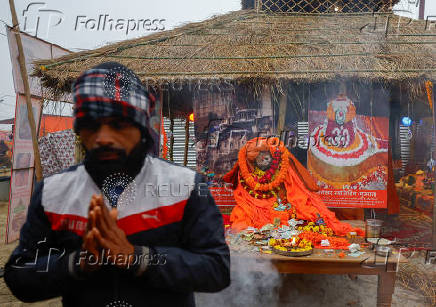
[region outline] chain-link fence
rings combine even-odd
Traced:
[[[398,2],[398,0],[256,0],[255,5],[257,10],[272,13],[287,13],[291,12],[308,13],[348,13],[371,12],[387,12],[391,11],[394,4]]]

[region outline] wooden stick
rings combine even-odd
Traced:
[[[26,100],[28,119],[29,124],[31,133],[34,153],[34,159],[36,179],[38,181],[42,181],[42,171],[39,148],[37,140],[37,134],[36,127],[31,100],[30,86],[29,85],[27,70],[25,64],[25,60],[22,42],[20,32],[15,6],[13,0],[9,0],[13,26],[13,30],[15,33],[19,56],[18,59],[20,67],[21,77],[23,81],[24,88]]]
[[[218,75],[223,74],[227,75],[238,74],[260,74],[271,75],[294,74],[308,74],[323,73],[328,74],[361,73],[413,73],[436,72],[436,68],[432,67],[431,68],[417,69],[396,69],[390,70],[368,69],[348,69],[326,70],[310,70],[300,71],[296,70],[290,71],[287,70],[283,71],[266,71],[262,70],[244,71],[216,71],[194,72],[189,72],[185,71],[181,72],[137,72],[137,75],[142,76],[158,76],[173,75],[171,76],[180,75],[185,76],[206,75]],[[62,72],[79,72],[81,71],[66,70]]]
[[[184,166],[187,166],[188,160],[188,155],[189,137],[190,137],[189,132],[189,126],[190,124],[189,115],[188,115],[185,120],[185,139],[184,156]]]
[[[432,250],[436,250],[436,196],[434,199],[433,209],[432,230]],[[436,94],[436,88],[435,84],[436,80],[432,80],[433,84],[433,95],[432,99],[433,99],[432,107],[433,127],[433,133],[436,134],[436,118],[435,114]],[[433,196],[436,195],[436,185],[434,185],[433,194]],[[433,153],[432,151],[432,155],[431,159],[433,159]],[[434,174],[433,178],[436,178],[435,174]]]
[[[174,120],[171,116],[170,121],[170,129],[171,133],[170,142],[170,161],[174,161],[174,157],[173,153],[174,149]]]
[[[253,74],[260,75],[262,74],[267,75],[300,74],[334,74],[357,73],[419,73],[421,74],[425,72],[427,73],[436,72],[436,68],[432,67],[431,68],[415,69],[395,69],[391,70],[369,69],[351,69],[323,70],[307,70],[301,71],[295,70],[291,71],[287,70],[273,71],[258,70],[246,71],[216,71],[194,72],[183,71],[177,72],[135,72],[139,76],[175,76],[180,75],[184,76],[209,75],[228,75]],[[51,69],[54,71],[62,71],[62,73],[72,72],[73,73],[80,73],[83,71],[70,69],[66,70]]]
[[[279,114],[277,128],[277,132],[280,136],[280,133],[284,130],[285,124],[286,113],[287,105],[287,90],[286,88],[283,96],[282,94],[279,98]]]
[[[421,1],[417,3],[421,4],[419,6],[419,19],[424,19],[425,7],[425,0],[419,0]]]
[[[186,56],[141,56],[119,55],[102,55],[102,57],[110,58],[123,59],[150,60],[246,60],[248,59],[253,60],[276,59],[308,58],[335,57],[355,57],[359,56],[366,57],[371,57],[384,55],[385,56],[396,56],[413,55],[413,53],[397,53],[375,52],[361,52],[357,53],[352,53],[330,54],[303,54],[289,55],[283,54],[267,56],[191,56],[193,57]],[[49,66],[48,64],[46,68]]]

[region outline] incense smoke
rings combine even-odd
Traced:
[[[280,275],[270,261],[263,259],[258,259],[239,257],[237,255],[231,257],[231,285],[223,291],[216,293],[195,293],[196,305],[200,307],[205,306],[210,307],[235,306],[278,306],[279,300],[278,290],[281,285]]]

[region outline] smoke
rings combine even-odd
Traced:
[[[280,275],[270,261],[266,259],[256,259],[247,257],[243,257],[236,254],[231,259],[231,285],[222,291],[217,293],[195,293],[196,306],[202,307],[243,306],[269,306],[273,307],[279,305],[279,296],[278,292],[281,285],[281,280]]]

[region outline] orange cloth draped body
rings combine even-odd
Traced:
[[[365,234],[361,229],[357,229],[346,223],[340,221],[336,218],[334,213],[329,210],[317,194],[310,191],[307,187],[317,186],[311,179],[308,173],[292,154],[288,153],[290,157],[291,167],[288,168],[281,186],[285,188],[287,201],[296,209],[296,219],[315,222],[318,218],[318,214],[323,218],[327,226],[331,228],[336,235],[343,236],[350,232],[355,231],[359,235]],[[230,219],[232,229],[240,231],[250,226],[260,228],[266,224],[273,223],[275,218],[279,218],[282,224],[286,224],[291,217],[292,211],[275,211],[272,204],[276,201],[275,197],[266,199],[254,198],[245,190],[239,181],[242,175],[237,164],[233,169],[223,177],[224,181],[233,183],[234,189],[234,197],[237,204],[234,208],[231,214]],[[256,156],[256,152],[263,151],[267,142],[265,138],[256,138],[249,141],[241,150],[247,151],[245,157],[250,157],[247,162],[253,161]],[[282,150],[287,150],[284,146],[282,142],[278,143]],[[267,145],[270,151],[272,145]],[[238,163],[242,163],[239,158]],[[241,159],[241,151],[239,157]]]

